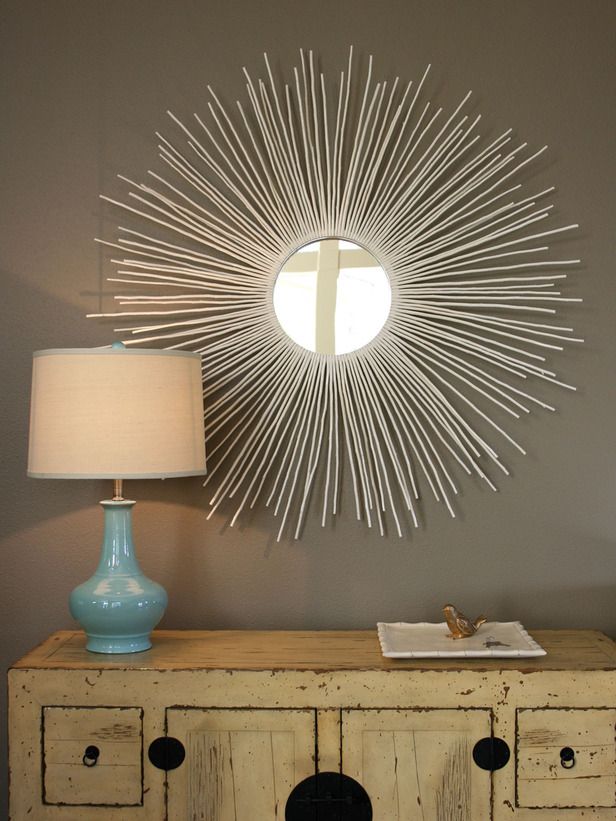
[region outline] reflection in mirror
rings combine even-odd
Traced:
[[[284,331],[299,345],[314,352],[334,354],[348,353],[362,347],[375,337],[384,325],[390,310],[391,292],[388,276],[374,256],[362,247],[352,242],[335,238],[329,238],[308,244],[290,256],[282,268],[275,282],[273,298],[275,312]]]

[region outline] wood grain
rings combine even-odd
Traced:
[[[277,821],[284,818],[286,799],[296,783],[315,773],[316,715],[314,710],[218,710],[173,708],[168,710],[168,732],[185,745],[187,756],[183,766],[169,773],[169,818],[193,821]]]
[[[43,750],[44,772],[43,788],[45,800],[48,804],[88,805],[140,805],[142,800],[142,718],[140,709],[126,708],[71,708],[45,707],[43,711]],[[85,748],[90,745],[98,746],[100,753],[94,768],[85,766],[83,760]]]
[[[518,800],[521,807],[569,807],[573,808],[616,807],[616,709],[543,709],[518,710],[517,754]],[[565,747],[573,748],[575,755],[574,765],[570,770],[561,765],[560,752]]]
[[[186,669],[291,670],[389,670],[404,669],[457,670],[599,670],[616,669],[616,650],[614,644],[602,633],[590,630],[530,631],[531,635],[548,651],[546,657],[527,659],[383,659],[375,630],[361,631],[183,631],[162,630],[153,632],[153,648],[138,654],[106,656],[85,651],[85,635],[80,631],[59,631],[15,664],[14,668],[53,669],[63,668],[80,669],[176,670]]]
[[[374,821],[405,821],[416,818],[422,821],[488,821],[491,817],[491,774],[472,765],[471,750],[476,741],[491,734],[491,710],[390,710],[345,710],[342,714],[342,760],[344,772],[362,783],[370,796],[373,805]]]

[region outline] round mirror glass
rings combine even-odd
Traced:
[[[387,319],[391,303],[391,290],[388,276],[375,257],[364,248],[352,242],[336,238],[328,238],[304,246],[290,256],[282,268],[275,282],[273,298],[275,312],[283,329],[296,343],[313,352],[333,354],[348,353],[364,346],[378,334]]]

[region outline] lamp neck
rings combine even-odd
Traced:
[[[121,499],[119,500],[105,500],[100,503],[104,510],[104,533],[101,558],[95,575],[133,575],[141,572],[136,558],[132,536],[132,509],[135,501]]]
[[[124,497],[123,496],[123,479],[114,479],[113,482],[113,498],[112,496],[113,501],[122,501]]]

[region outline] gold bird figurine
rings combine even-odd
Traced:
[[[487,621],[486,616],[479,616],[473,622],[468,618],[454,606],[450,604],[446,604],[443,608],[445,618],[453,639],[460,639],[467,638],[475,634],[479,627]]]

